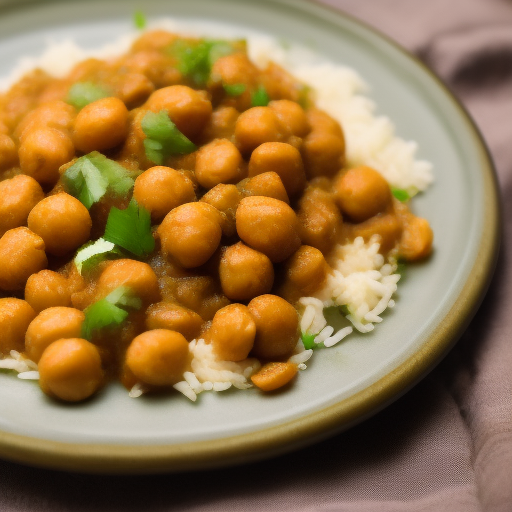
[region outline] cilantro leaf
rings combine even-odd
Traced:
[[[144,257],[150,254],[154,250],[155,242],[151,232],[151,217],[149,212],[132,199],[126,209],[121,210],[112,206],[108,217],[104,235],[104,239],[117,245],[139,257]]]
[[[106,87],[90,82],[77,82],[70,87],[66,100],[66,102],[70,104],[79,110],[80,110],[88,104],[100,99],[111,96],[111,91]]]
[[[134,12],[133,19],[134,24],[137,29],[142,30],[146,27],[147,23],[147,20],[145,14],[140,10],[138,10]]]
[[[77,269],[82,275],[89,270],[105,259],[115,257],[123,257],[123,253],[119,250],[114,243],[108,241],[103,238],[100,238],[94,242],[88,243],[79,249],[74,259],[74,262]]]
[[[310,350],[308,349],[313,349],[315,346],[314,340],[317,335],[315,334],[305,333],[301,332],[301,338],[305,349]]]
[[[253,107],[260,106],[267,106],[270,101],[270,98],[264,86],[260,85],[251,95],[251,104]]]
[[[410,194],[404,189],[392,188],[391,191],[394,197],[399,200],[399,201],[404,202],[408,201],[410,198]]]
[[[246,85],[242,83],[238,83],[236,84],[223,84],[223,88],[226,93],[230,96],[240,96],[246,89]]]

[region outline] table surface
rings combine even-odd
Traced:
[[[512,2],[505,0],[431,0],[427,3],[414,0],[321,0],[326,4],[355,16],[380,30],[417,55],[440,75],[464,104],[477,123],[495,161],[503,199],[503,242],[494,280],[478,313],[458,344],[435,370],[417,386],[394,404],[357,427],[321,443],[281,457],[240,467],[192,473],[137,476],[96,476],[37,469],[0,460],[0,512],[90,510],[275,511],[378,511],[467,512],[512,510],[512,217],[512,123]]]

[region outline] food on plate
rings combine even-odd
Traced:
[[[75,63],[67,73],[56,75],[37,67],[0,94],[0,368],[17,371],[20,378],[37,379],[44,394],[69,402],[85,400],[116,379],[128,389],[131,397],[173,387],[194,401],[201,391],[256,387],[268,393],[292,382],[316,349],[333,346],[356,329],[363,333],[372,330],[386,308],[393,306],[398,279],[397,264],[427,258],[432,249],[432,231],[427,221],[412,214],[408,201],[431,182],[430,165],[414,159],[415,146],[394,136],[392,125],[373,116],[372,107],[357,94],[361,80],[350,70],[317,66],[314,70],[291,66],[279,52],[271,52],[280,63],[263,58],[265,48],[254,42],[185,37],[158,28],[136,37],[127,51],[107,58],[91,57]],[[345,324],[336,330],[327,323],[323,309],[336,306]]]

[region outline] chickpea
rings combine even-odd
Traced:
[[[97,347],[84,339],[75,338],[55,340],[44,352],[38,366],[40,376],[39,383],[43,392],[49,396],[70,402],[76,402],[88,398],[98,391],[103,382],[104,374],[101,365],[101,359]]]
[[[215,353],[221,360],[230,361],[241,361],[247,358],[250,352],[253,347],[256,333],[256,324],[247,307],[241,304],[231,304],[217,311],[207,332],[206,337],[206,341],[212,344]]]
[[[272,263],[266,255],[247,246],[240,242],[238,242],[225,250],[221,258],[219,266],[219,275],[223,293],[231,300],[247,301],[259,295],[270,292],[274,279],[274,271]]]
[[[253,196],[242,199],[236,212],[236,224],[238,235],[246,244],[268,256],[273,263],[283,261],[297,250],[301,243],[298,233],[298,221],[295,212],[284,202],[273,198],[258,196]]]
[[[44,193],[38,182],[32,178],[26,175],[18,175],[14,177],[0,182],[0,236],[2,236],[7,230],[22,226],[26,224],[28,215],[33,207],[44,198]]]
[[[243,160],[241,154],[233,143],[226,139],[216,139],[200,148],[197,154],[195,172],[196,177],[200,185],[205,188],[209,189],[220,183],[235,183],[241,180],[244,176],[242,165]]]
[[[399,255],[407,261],[416,261],[426,257],[432,252],[433,232],[427,220],[410,214],[406,218],[403,227],[403,232],[399,243],[398,250]]]
[[[251,376],[251,380],[256,387],[266,392],[275,390],[288,384],[296,375],[298,371],[297,365],[287,362],[270,362],[263,366],[258,372]]]
[[[125,105],[120,99],[113,97],[107,97],[95,101],[85,106],[77,115],[74,125],[73,138],[76,148],[84,153],[88,153],[94,150],[101,151],[113,148],[120,145],[126,138],[128,134],[128,111]]]
[[[253,107],[240,114],[236,122],[235,129],[235,136],[238,146],[242,153],[250,153],[260,145],[266,142],[272,142],[279,141],[281,137],[278,120],[277,116],[273,110],[267,107]]]
[[[175,384],[182,379],[183,372],[186,370],[189,359],[188,342],[180,333],[164,329],[155,329],[143,333],[133,339],[126,353],[126,364],[130,370],[139,380],[146,384],[158,386],[167,386]]]
[[[279,100],[271,101],[268,105],[277,115],[283,133],[289,136],[305,137],[310,130],[310,127],[307,116],[302,107],[297,103],[290,100],[283,99]]]
[[[16,128],[14,134],[22,142],[30,132],[41,127],[49,127],[58,129],[65,132],[70,131],[76,114],[75,108],[61,100],[54,100],[45,103],[28,113],[21,121]]]
[[[0,171],[7,169],[12,166],[17,162],[17,150],[16,145],[12,138],[7,134],[0,133]]]
[[[31,211],[28,217],[28,225],[30,229],[44,240],[47,252],[57,256],[64,255],[84,244],[89,238],[92,225],[91,217],[86,207],[77,199],[66,193],[62,192],[47,197],[38,203]]]
[[[198,314],[190,309],[171,303],[160,302],[151,305],[146,312],[146,327],[148,330],[159,329],[165,329],[178,332],[184,336],[188,341],[198,337],[202,328],[203,320]]]
[[[67,307],[71,305],[71,290],[65,277],[59,273],[49,270],[44,270],[31,275],[28,279],[25,288],[25,300],[38,312],[51,307]]]
[[[298,314],[294,307],[285,300],[275,295],[266,294],[256,297],[249,302],[248,308],[256,324],[256,336],[252,353],[256,357],[273,360],[285,358],[291,354],[295,347],[299,338],[299,319]]]
[[[239,113],[234,107],[226,106],[221,105],[213,111],[211,116],[203,132],[204,141],[212,140],[218,138],[224,138],[230,140],[234,137],[235,126]]]
[[[336,242],[339,233],[342,225],[342,217],[338,208],[334,202],[333,195],[319,188],[308,188],[299,202],[298,218],[299,220],[299,232],[302,242],[307,245],[315,247],[325,253],[329,251]]]
[[[290,203],[289,197],[281,179],[277,173],[273,172],[264,172],[266,173],[259,174],[243,182],[239,185],[245,194],[251,196],[262,196],[275,198],[288,204]]]
[[[229,236],[233,236],[236,232],[235,214],[239,203],[242,198],[242,195],[236,186],[231,184],[218,184],[201,197],[201,202],[205,202],[216,208],[221,213],[221,228],[224,235]]]
[[[150,94],[154,92],[155,88],[152,82],[143,73],[127,73],[118,78],[116,85],[117,95],[121,100],[129,109],[137,107],[146,101]]]
[[[393,213],[385,213],[379,214],[360,223],[352,225],[348,231],[348,238],[354,239],[360,235],[367,243],[374,235],[379,235],[380,239],[380,253],[385,254],[395,248],[401,237],[403,229],[402,224],[397,216]]]
[[[21,143],[18,153],[22,171],[35,179],[42,184],[49,185],[55,184],[59,178],[59,167],[68,162],[74,157],[74,146],[70,136],[55,128],[40,128],[31,130]]]
[[[192,268],[204,264],[215,252],[220,242],[222,234],[220,213],[212,206],[204,202],[196,202],[182,205],[169,212],[158,229],[163,252],[176,258],[181,265],[186,268]]]
[[[248,168],[248,176],[251,177],[267,172],[274,172],[278,174],[281,179],[289,197],[293,198],[300,194],[304,190],[306,183],[306,177],[302,160],[300,153],[296,148],[289,144],[278,142],[269,142],[260,145],[252,152]]]
[[[71,338],[80,337],[82,325],[86,315],[81,311],[77,309],[68,307],[50,307],[40,312],[32,321],[26,330],[25,339],[25,349],[28,357],[33,361],[38,362],[46,348],[53,342],[62,338]]]
[[[97,300],[103,298],[120,286],[125,286],[131,289],[135,296],[139,297],[144,303],[148,304],[156,302],[160,299],[160,294],[157,277],[152,268],[147,264],[139,261],[128,259],[120,259],[108,263],[98,279],[96,295]]]
[[[306,174],[309,179],[320,176],[332,176],[340,170],[344,153],[344,143],[342,139],[330,133],[326,132],[311,131],[303,140],[302,153]]]
[[[321,288],[326,278],[329,267],[321,251],[316,248],[306,245],[302,245],[285,263],[283,270],[285,281],[280,290],[280,295],[290,302],[294,302],[301,297],[312,295],[317,289]]]
[[[0,238],[0,290],[12,291],[23,289],[28,278],[32,274],[46,268],[48,263],[45,251],[45,245],[42,238],[25,227],[19,227],[8,231]]]
[[[152,30],[147,32],[146,32],[136,39],[131,48],[132,51],[153,50],[161,50],[172,44],[177,38],[177,36],[165,30]]]
[[[316,108],[308,109],[306,115],[309,125],[313,131],[320,132],[329,133],[335,136],[344,140],[344,136],[343,131],[339,123],[333,118],[325,112]]]
[[[361,222],[379,213],[383,212],[391,205],[392,197],[389,185],[382,175],[372,168],[365,166],[359,166],[342,173],[335,183],[336,200],[342,212],[346,214],[356,222]]]
[[[174,60],[163,52],[147,49],[128,54],[123,60],[122,64],[124,69],[132,73],[139,73],[145,75],[154,84],[157,89],[176,84],[183,78],[180,72],[176,67]]]
[[[202,131],[209,119],[212,113],[212,106],[205,93],[201,91],[196,91],[186,86],[180,85],[173,85],[155,91],[149,98],[145,105],[146,108],[154,112],[158,112],[162,110],[166,110],[170,118],[181,132],[189,138],[194,138]]]
[[[0,354],[4,355],[8,355],[11,350],[15,350],[19,352],[23,352],[24,346],[25,333],[29,324],[35,317],[36,313],[28,302],[20,299],[8,297],[10,298],[0,298],[0,332],[2,333],[0,337]]]
[[[135,182],[133,194],[139,205],[143,206],[151,213],[152,223],[159,223],[172,209],[182,204],[194,201],[196,198],[193,183],[183,174],[171,168],[162,166],[156,166],[147,170],[137,177]]]

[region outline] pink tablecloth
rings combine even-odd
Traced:
[[[242,467],[183,475],[113,477],[70,474],[29,468],[0,460],[0,512],[85,510],[204,511],[312,511],[503,512],[512,511],[512,200],[512,8],[512,2],[507,0],[322,0],[360,18],[380,29],[425,60],[447,81],[467,107],[480,127],[495,159],[504,200],[504,234],[502,250],[494,281],[482,307],[463,338],[442,364],[420,384],[392,406],[358,427],[322,443],[279,458]]]

